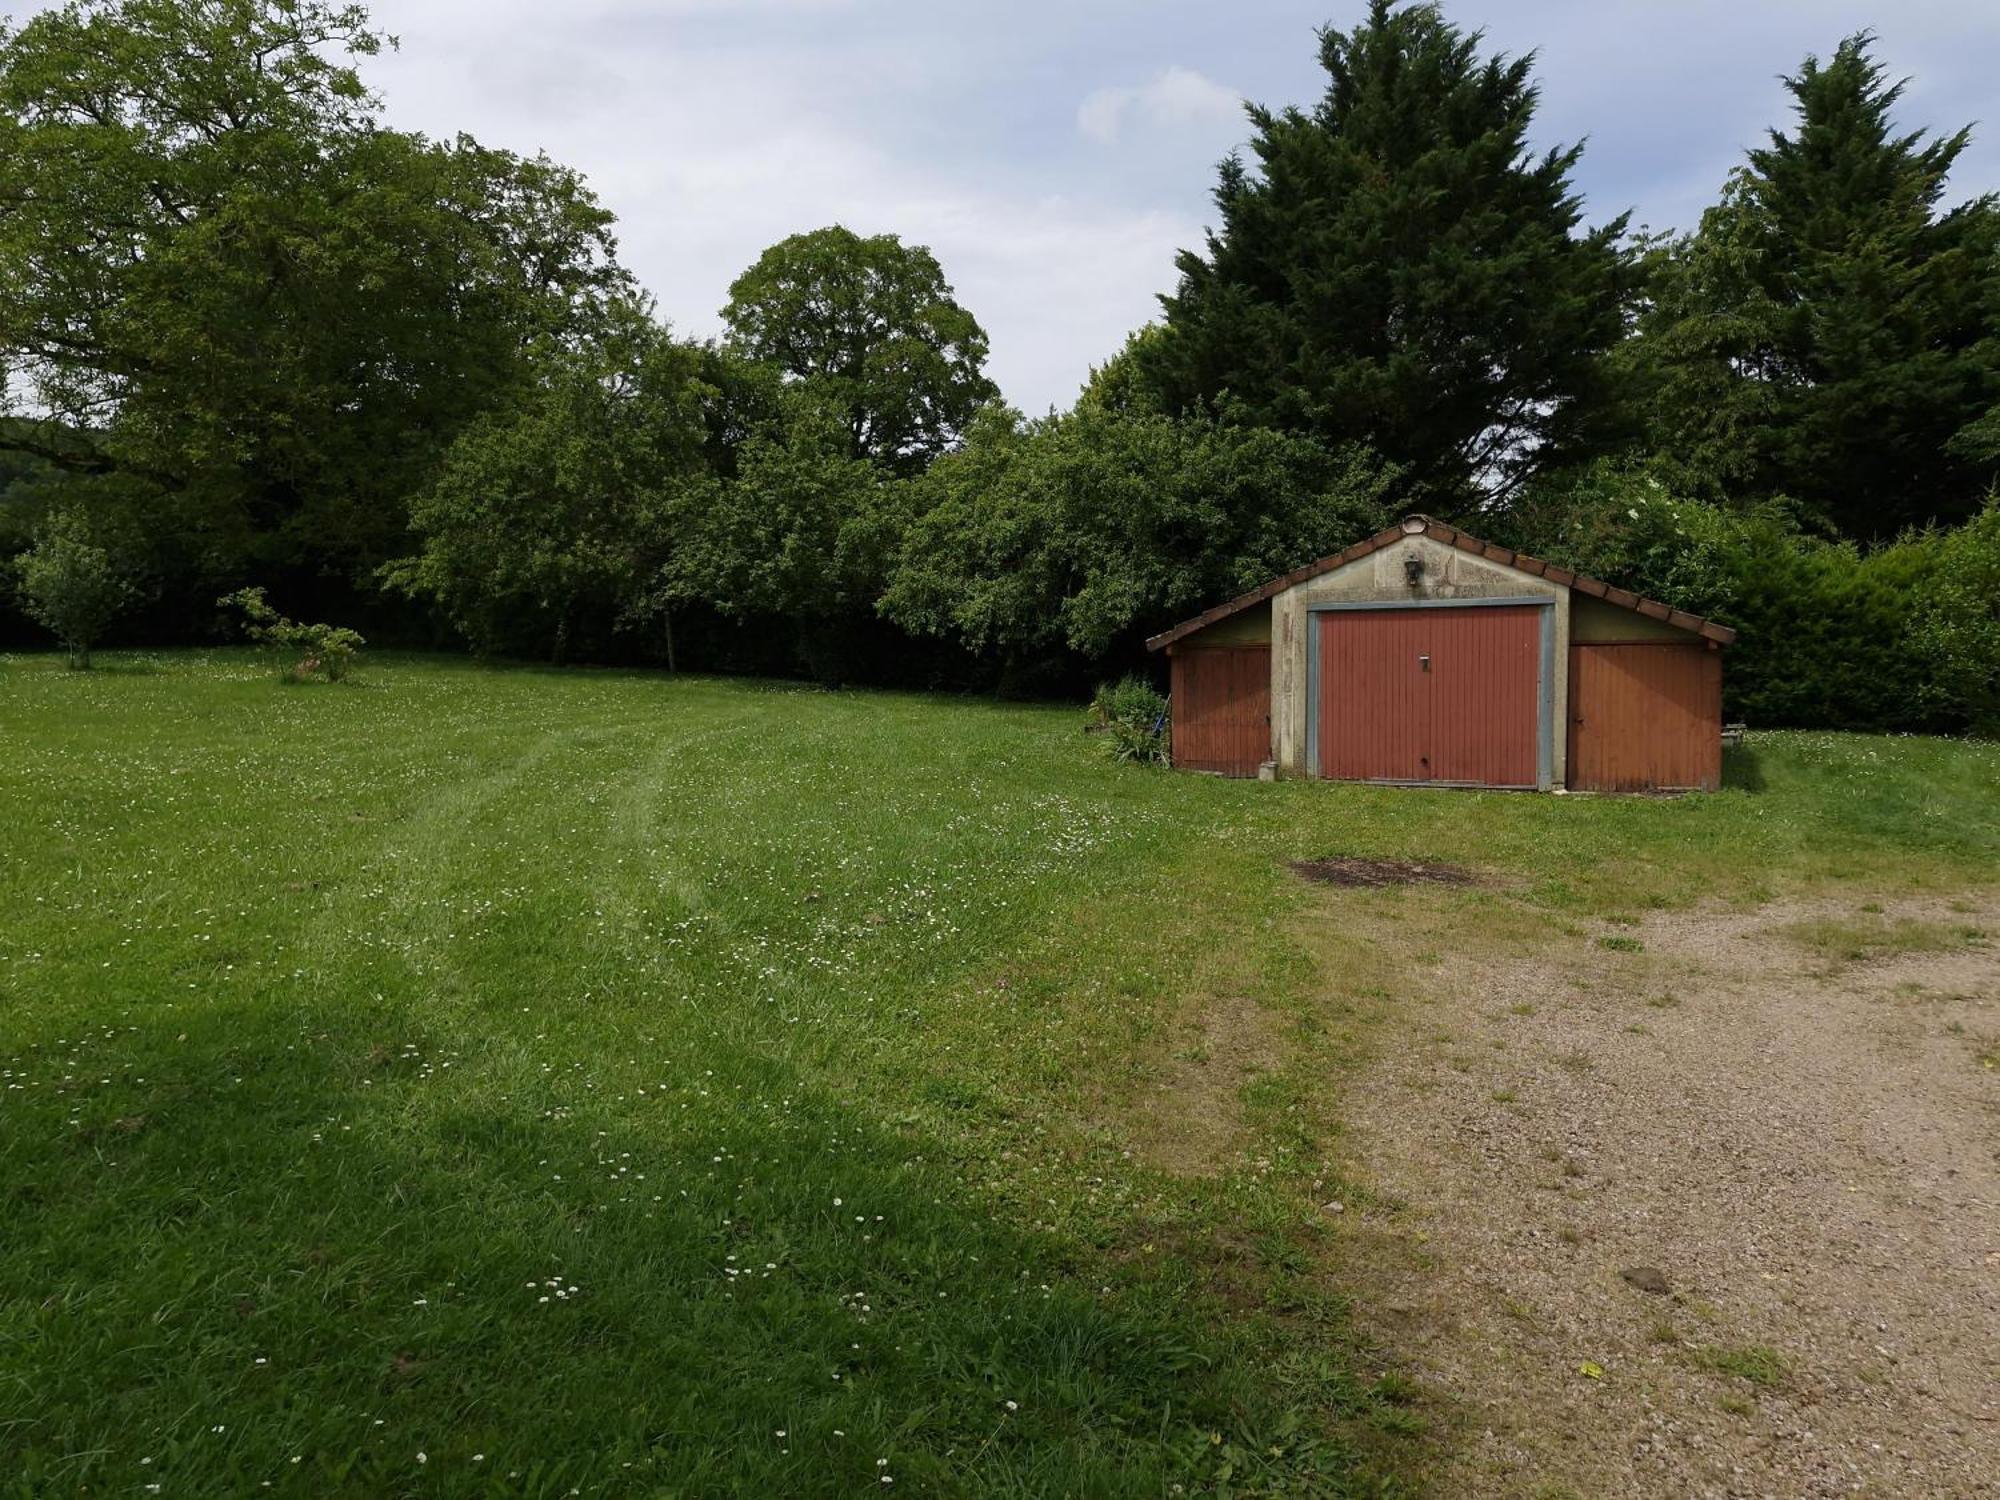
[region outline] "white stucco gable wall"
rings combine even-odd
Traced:
[[[1332,603],[1405,605],[1474,598],[1551,599],[1555,647],[1545,697],[1551,764],[1549,786],[1563,786],[1566,777],[1570,588],[1421,533],[1407,533],[1395,542],[1280,592],[1272,598],[1271,712],[1274,753],[1280,776],[1311,776],[1318,769],[1308,764],[1308,636],[1313,606]],[[1423,563],[1417,585],[1409,583],[1406,562],[1414,557]]]

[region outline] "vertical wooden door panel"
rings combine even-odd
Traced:
[[[1576,790],[1617,791],[1718,788],[1721,774],[1721,655],[1700,642],[1579,643],[1571,648],[1568,784]]]
[[[1421,658],[1424,637],[1414,611],[1325,611],[1318,616],[1318,733],[1319,775],[1329,779],[1382,779],[1415,781],[1429,779],[1428,712]]]
[[[1172,658],[1171,756],[1175,767],[1252,777],[1270,756],[1270,650],[1267,644],[1181,649]]]
[[[1510,787],[1535,786],[1538,780],[1541,697],[1541,609],[1532,605],[1419,610],[1437,618],[1430,623],[1433,780]]]
[[[1457,782],[1501,786],[1534,786],[1539,778],[1542,607],[1509,605],[1324,611],[1318,617],[1318,772],[1328,779]]]

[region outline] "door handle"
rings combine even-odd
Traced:
[[[1418,658],[1422,671],[1428,673],[1431,669],[1431,657],[1427,654],[1420,654]]]

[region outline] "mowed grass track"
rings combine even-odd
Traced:
[[[1330,1196],[1340,1064],[1367,1041],[1366,999],[1398,983],[1372,930],[1400,893],[1370,893],[1346,925],[1283,862],[1338,853],[1459,860],[1493,880],[1443,895],[1468,933],[1857,876],[1927,886],[1990,876],[2000,855],[1994,746],[1828,736],[1764,736],[1712,799],[1580,800],[1221,782],[1111,766],[1067,710],[634,674],[485,669],[452,660],[385,659],[344,686],[282,686],[251,655],[113,656],[89,675],[40,656],[0,658],[0,1493],[15,1494],[1117,1494],[1390,1491],[1417,1427],[1392,1364],[1347,1339]],[[1288,1061],[1244,1092],[1239,1153],[1213,1173],[1171,1176],[1134,1148],[1134,1119],[1180,1009],[1217,993],[1248,994],[1284,1020]]]

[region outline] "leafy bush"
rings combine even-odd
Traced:
[[[1800,535],[1767,517],[1743,527],[1729,553],[1731,599],[1716,614],[1742,633],[1725,660],[1725,697],[1732,713],[1756,725],[1866,729],[1956,728],[1932,706],[1930,663],[1917,648],[1910,625],[1935,560],[1935,547],[1920,540],[1864,554],[1851,543],[1832,543]]]
[[[1091,704],[1092,727],[1105,734],[1109,751],[1115,761],[1165,765],[1168,761],[1170,707],[1167,698],[1140,676],[1130,674],[1115,684],[1101,686]]]
[[[1745,516],[1677,495],[1652,466],[1602,461],[1542,482],[1516,501],[1492,532],[1493,538],[1573,570],[1611,581],[1700,615],[1721,615],[1735,603],[1732,553],[1741,545]]]
[[[66,649],[72,669],[89,669],[92,648],[112,619],[134,599],[135,591],[109,550],[98,542],[86,516],[78,509],[52,511],[38,528],[33,545],[14,562],[19,599],[29,616],[53,632]]]
[[[1004,407],[989,407],[974,423],[961,446],[938,459],[915,484],[915,516],[880,608],[886,617],[911,634],[945,637],[1016,668],[1052,662],[1100,664],[1135,651],[1145,633],[1366,536],[1386,521],[1383,498],[1393,473],[1362,449],[1331,452],[1310,439],[1210,420],[1083,404],[1071,413],[1028,422]]]
[[[1993,714],[1997,691],[1995,581],[2000,575],[2000,522],[1982,518],[1954,532],[1914,532],[1893,545],[1869,550],[1803,533],[1786,504],[1776,501],[1739,511],[1673,495],[1653,471],[1601,463],[1544,487],[1515,506],[1506,517],[1505,539],[1531,553],[1730,625],[1740,632],[1725,661],[1725,711],[1759,726],[1953,730]]]
[[[1915,611],[1912,632],[1916,646],[1931,667],[1926,688],[1930,706],[1948,719],[1959,720],[1984,733],[2000,735],[2000,497],[1990,497],[1981,513],[1959,529],[1924,540],[1937,557]]]
[[[363,637],[350,628],[291,621],[270,606],[261,587],[244,588],[217,600],[219,606],[240,608],[246,619],[248,637],[268,648],[274,657],[290,663],[279,667],[281,674],[289,679],[303,681],[319,675],[334,683],[347,677],[354,660],[365,643]]]

